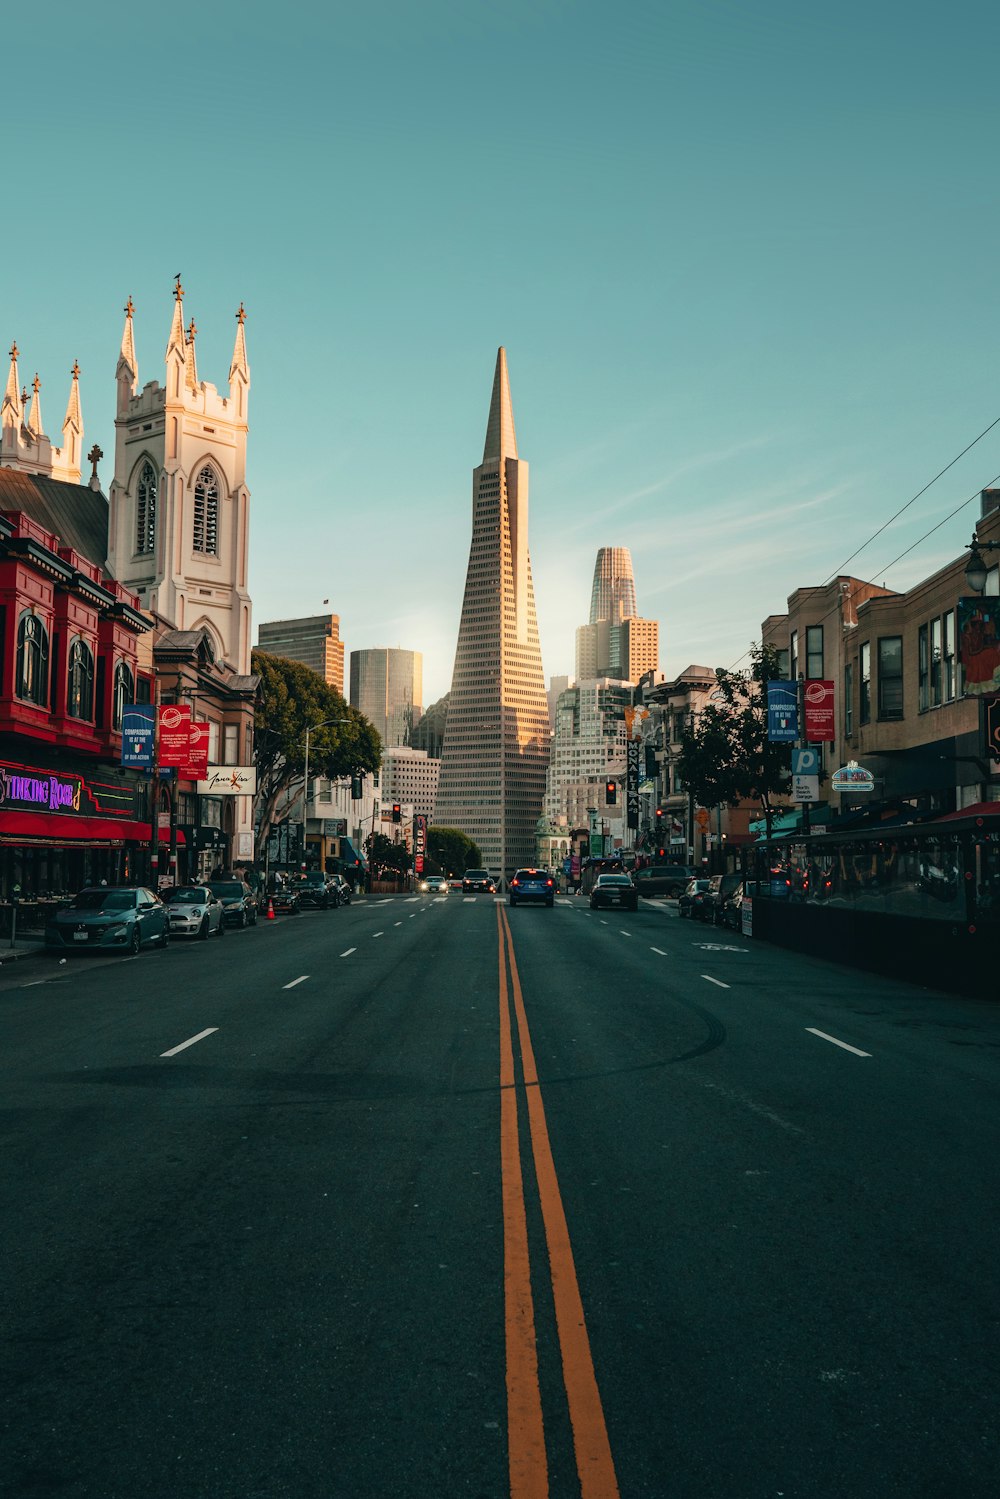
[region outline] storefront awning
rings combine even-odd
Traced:
[[[0,842],[8,844],[44,840],[49,846],[99,843],[150,842],[152,826],[148,823],[106,818],[71,817],[55,813],[10,811],[0,813]],[[160,842],[169,842],[169,830],[159,829]],[[183,832],[178,829],[177,842],[182,846],[185,841]]]

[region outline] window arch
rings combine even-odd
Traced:
[[[72,642],[69,655],[68,674],[67,711],[69,716],[88,721],[93,719],[94,703],[94,658],[89,648],[81,638],[77,637]]]
[[[155,544],[157,493],[157,476],[151,464],[147,460],[143,465],[139,475],[136,494],[136,525],[135,550],[137,554],[152,554]]]
[[[44,707],[48,702],[48,663],[49,647],[48,636],[41,619],[29,611],[25,611],[19,621],[17,645],[16,691],[18,697]]]
[[[200,470],[197,476],[194,489],[193,551],[208,555],[218,556],[219,481],[213,468],[207,463]]]
[[[135,700],[135,685],[133,673],[124,660],[120,659],[116,664],[113,684],[112,729],[118,732],[122,730],[125,707],[133,704]]]

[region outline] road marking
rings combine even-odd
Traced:
[[[806,1026],[806,1030],[810,1033],[860,1057],[870,1057],[872,1054],[855,1047],[815,1028]]]
[[[173,1048],[159,1055],[162,1057],[171,1057],[198,1042],[218,1030],[218,1027],[211,1027],[206,1029]]]
[[[351,947],[339,955],[343,958],[352,954],[357,950],[356,947]]]
[[[702,974],[701,977],[707,981],[723,988],[729,989],[731,986],[706,974]]]
[[[475,896],[467,896],[463,897],[464,903],[475,903]]]
[[[631,933],[622,929],[619,929],[620,934],[627,937],[631,937]]]
[[[302,975],[295,980],[283,986],[283,989],[287,990],[295,987],[308,979],[309,975]]]
[[[664,956],[668,955],[665,951],[660,949],[656,947],[651,947],[650,950],[660,955]]]
[[[414,919],[415,917],[418,913],[410,913],[409,919]]]
[[[568,1229],[552,1152],[509,922],[503,909],[497,911],[501,937],[501,1030],[503,1010],[508,1009],[506,977],[503,964],[503,937],[506,941],[536,1182],[544,1229],[564,1381],[582,1499],[619,1499],[619,1490],[590,1345]],[[515,1471],[515,1459],[533,1457],[532,1450],[524,1445],[522,1430],[512,1422],[510,1399],[508,1405],[508,1446],[512,1499],[539,1499],[548,1493],[543,1432],[537,1432],[542,1443],[540,1472],[535,1466],[523,1477]],[[500,1092],[514,1095],[514,1126],[516,1131],[516,1087],[509,1085]],[[501,1084],[506,1076],[513,1078],[513,1059],[507,1075],[502,1052]],[[508,1337],[511,1329],[511,1306],[507,1304]]]
[[[396,926],[394,927],[399,927],[403,924],[402,923],[401,921],[397,921],[394,925]]]
[[[607,921],[602,918],[600,918],[600,924],[607,925],[608,923]]]
[[[384,931],[380,931],[372,934],[373,938],[378,938],[384,935]]]

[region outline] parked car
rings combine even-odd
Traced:
[[[298,914],[302,911],[297,887],[284,878],[279,877],[272,880],[267,900],[273,903],[273,910],[277,913]]]
[[[167,947],[169,927],[167,908],[153,891],[143,887],[99,886],[82,889],[68,905],[61,907],[51,916],[45,930],[45,945],[50,948],[74,950],[117,950],[134,955],[143,947],[152,945],[161,948]]]
[[[682,865],[655,865],[636,870],[634,878],[637,890],[643,896],[664,895],[671,899],[678,897],[683,891],[690,879],[695,877],[694,868]]]
[[[554,906],[555,883],[548,871],[534,868],[524,868],[516,871],[510,880],[508,886],[508,900],[511,907],[524,902],[540,902],[549,907]]]
[[[736,931],[742,931],[742,910],[744,887],[742,880],[724,899],[722,910],[722,921],[725,926]]]
[[[419,887],[422,892],[433,894],[446,894],[448,891],[449,883],[444,877],[436,875],[429,875],[422,879]]]
[[[292,884],[301,905],[314,907],[325,910],[336,907],[339,903],[339,889],[335,884],[331,884],[331,878],[324,871],[316,870],[298,875]]]
[[[742,882],[742,877],[739,873],[715,874],[710,877],[709,888],[702,906],[698,913],[699,917],[718,925],[723,923],[723,912],[725,900]]]
[[[690,880],[678,899],[678,910],[681,917],[698,917],[700,908],[703,904],[708,891],[710,882],[708,878],[697,877]]]
[[[638,891],[631,878],[625,873],[603,873],[598,876],[590,895],[590,909],[621,908],[637,911],[638,906]]]
[[[221,937],[225,932],[223,904],[208,886],[177,886],[164,891],[163,902],[167,909],[169,920],[169,929],[171,937],[193,937],[207,940],[214,932]]]
[[[469,893],[496,893],[496,884],[494,878],[488,871],[480,870],[466,870],[462,879],[462,891]]]
[[[243,881],[232,879],[209,880],[208,887],[220,902],[223,908],[224,923],[242,928],[256,924],[258,917],[258,901],[250,887]]]
[[[353,892],[350,884],[344,875],[340,873],[335,873],[329,876],[332,885],[337,890],[337,905],[350,905]]]

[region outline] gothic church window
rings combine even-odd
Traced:
[[[140,474],[137,489],[135,550],[137,554],[150,554],[154,551],[156,524],[157,482],[155,473],[150,463],[145,462]]]
[[[48,661],[49,647],[47,633],[41,620],[36,616],[26,611],[21,617],[18,628],[16,676],[16,691],[18,697],[43,707],[48,704]]]
[[[218,556],[218,523],[219,489],[216,474],[209,465],[205,465],[198,474],[194,491],[193,548],[195,552],[213,556]]]
[[[94,689],[94,657],[82,638],[76,638],[70,647],[68,678],[67,713],[74,718],[90,721],[93,717]]]

